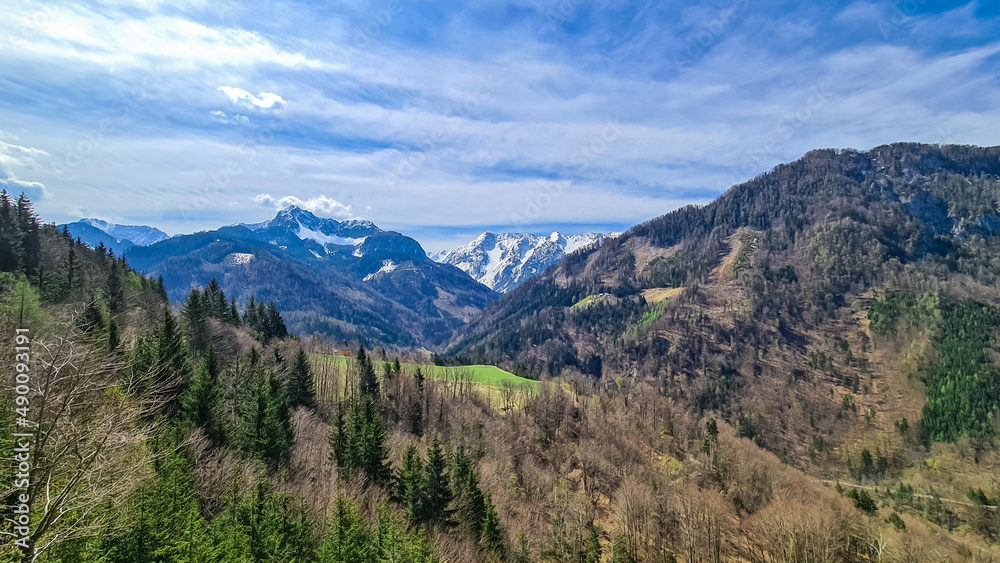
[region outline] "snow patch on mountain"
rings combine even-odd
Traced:
[[[126,240],[138,246],[148,246],[155,243],[170,238],[167,234],[155,228],[147,226],[119,225],[96,219],[83,219],[79,222],[98,229],[115,238],[121,240]]]
[[[384,260],[381,268],[377,271],[367,275],[363,279],[363,281],[369,281],[374,278],[381,273],[388,273],[396,270],[398,266],[391,260]]]
[[[530,278],[543,272],[567,254],[600,243],[607,235],[596,233],[566,235],[556,232],[544,237],[530,234],[512,233],[497,234],[486,232],[468,244],[451,251],[432,254],[430,258],[438,262],[450,264],[459,268],[481,283],[501,293],[506,293]]]
[[[231,267],[249,264],[254,258],[254,254],[242,253],[231,253],[224,258],[222,265],[226,267]]]

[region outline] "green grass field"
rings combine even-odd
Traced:
[[[494,366],[482,365],[460,366],[447,366],[419,365],[403,363],[401,365],[405,373],[412,373],[419,366],[426,378],[438,380],[447,380],[456,378],[466,370],[471,371],[473,381],[480,384],[496,387],[500,387],[504,381],[509,381],[516,386],[526,385],[537,391],[538,382],[518,376]],[[352,359],[340,356],[312,355],[314,359],[344,364]],[[376,362],[376,368],[380,371],[380,362]]]

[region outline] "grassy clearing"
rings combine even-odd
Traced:
[[[453,380],[471,372],[472,381],[478,384],[494,387],[501,387],[506,381],[515,386],[525,385],[537,392],[538,382],[518,376],[494,366],[482,365],[460,366],[440,366],[408,364],[401,364],[405,373],[412,373],[419,367],[426,378],[438,380]],[[315,360],[346,365],[353,359],[340,356],[313,355]],[[380,363],[376,361],[376,368],[380,367]]]
[[[591,295],[586,297],[573,305],[571,308],[581,308],[602,303],[609,303],[616,302],[617,298],[610,294],[602,293],[603,294]]]
[[[650,304],[655,304],[678,295],[683,291],[683,288],[678,287],[676,288],[658,288],[646,289],[641,293],[646,302]]]

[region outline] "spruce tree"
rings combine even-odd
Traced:
[[[213,318],[222,319],[227,312],[228,304],[223,291],[216,279],[212,278],[204,291],[203,302],[207,315]]]
[[[504,548],[504,533],[497,513],[491,499],[490,495],[486,494],[484,498],[484,516],[481,525],[481,529],[480,538],[484,548],[502,559]]]
[[[40,231],[40,223],[30,201],[23,192],[16,200],[16,211],[18,227],[22,237],[23,261],[23,269],[28,276],[36,275],[39,267],[41,250]]]
[[[287,394],[274,374],[258,377],[254,385],[250,407],[246,414],[244,423],[246,442],[246,449],[273,468],[287,461],[294,437]]]
[[[202,292],[192,287],[182,307],[181,312],[182,316],[186,322],[190,347],[195,350],[203,350],[208,344],[208,311]]]
[[[111,319],[108,326],[108,335],[107,344],[109,352],[117,349],[120,343],[120,331],[119,326],[116,320]]]
[[[117,261],[112,261],[106,277],[104,288],[105,297],[109,311],[114,315],[119,313],[125,308],[125,292],[121,269]]]
[[[435,436],[428,451],[428,458],[425,470],[426,493],[425,512],[426,520],[430,522],[443,521],[447,516],[447,509],[452,499],[452,494],[446,473],[447,467],[447,460],[437,436]]]
[[[182,411],[186,420],[190,423],[203,429],[206,435],[217,444],[223,443],[223,437],[221,428],[214,416],[214,412],[222,394],[218,384],[219,369],[218,360],[213,347],[209,347],[203,365],[195,374],[181,400]]]
[[[290,385],[289,394],[291,406],[294,408],[300,406],[308,408],[316,408],[315,386],[308,356],[301,347],[298,349],[290,376]]]
[[[341,477],[346,478],[356,474],[363,474],[372,482],[379,485],[386,485],[393,475],[388,460],[389,451],[386,445],[386,434],[381,417],[370,397],[362,396],[359,402],[353,406],[346,417],[338,413],[338,418],[330,438],[331,446]]]
[[[359,346],[356,358],[356,363],[359,369],[359,390],[361,395],[370,398],[374,401],[380,400],[380,386],[377,375],[371,360],[367,355],[363,346]]]
[[[158,336],[158,350],[157,359],[160,366],[176,373],[182,373],[186,358],[186,354],[183,339],[178,329],[176,320],[168,307],[165,307],[163,321]]]
[[[21,271],[23,262],[23,249],[22,244],[23,236],[17,220],[17,213],[14,205],[6,190],[2,190],[0,194],[0,272],[7,272],[16,273]]]
[[[397,497],[411,521],[418,522],[424,519],[426,512],[427,490],[425,478],[425,470],[422,458],[414,445],[410,444],[407,448],[397,482],[398,484]]]

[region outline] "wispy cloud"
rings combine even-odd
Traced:
[[[384,227],[430,233],[435,229],[518,228],[543,232],[553,225],[590,224],[589,230],[619,229],[687,203],[708,201],[727,187],[817,147],[869,147],[898,140],[998,144],[1000,110],[995,103],[1000,84],[1000,21],[975,3],[944,9],[929,4],[874,1],[791,4],[726,0],[703,5],[677,2],[563,3],[514,0],[343,3],[315,6],[278,0],[267,2],[88,2],[58,6],[15,0],[0,25],[0,48],[6,53],[0,80],[8,90],[0,121],[22,138],[5,142],[40,151],[30,159],[12,149],[0,153],[4,181],[37,182],[54,194],[39,208],[56,219],[102,206],[100,214],[147,220],[174,232],[261,219],[278,207],[296,205],[333,217],[365,216]],[[55,174],[53,163],[78,162],[69,174]],[[612,143],[600,140],[609,123],[617,129]],[[527,225],[513,224],[528,208],[533,209]]]

